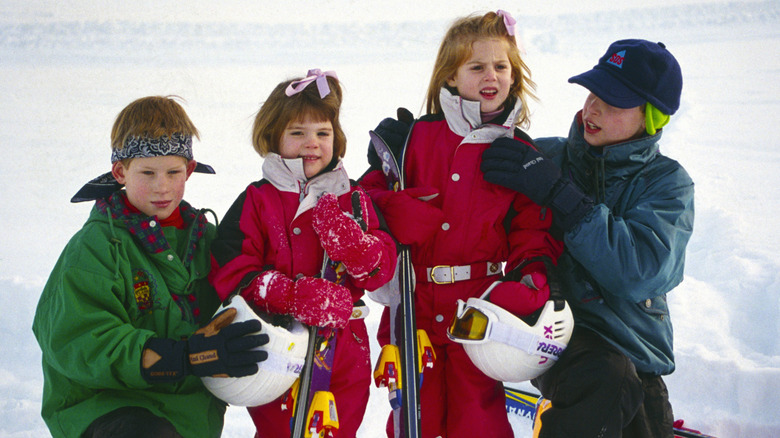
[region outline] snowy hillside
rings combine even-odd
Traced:
[[[780,4],[777,0],[748,2],[702,1],[678,5],[676,0],[621,2],[621,8],[587,1],[486,3],[463,0],[435,3],[416,9],[412,1],[399,1],[394,8],[347,0],[316,3],[293,1],[291,6],[262,6],[266,2],[225,1],[217,11],[204,0],[181,7],[179,2],[140,1],[135,9],[122,5],[89,7],[93,2],[8,0],[0,4],[0,274],[0,346],[0,438],[49,436],[39,413],[42,383],[39,349],[29,328],[40,291],[63,246],[86,218],[91,205],[67,203],[83,182],[109,169],[109,134],[115,115],[130,101],[148,94],[174,94],[184,97],[187,111],[203,135],[195,147],[195,158],[216,167],[217,176],[196,175],[188,182],[186,198],[195,206],[211,207],[220,217],[247,183],[259,179],[261,161],[249,144],[252,115],[276,83],[314,67],[336,71],[346,88],[342,122],[348,138],[347,169],[353,178],[364,172],[368,130],[401,105],[419,113],[439,41],[452,19],[476,11],[507,9],[516,17],[538,92],[529,133],[534,137],[564,134],[587,92],[565,80],[590,68],[613,40],[632,37],[663,41],[681,63],[684,77],[682,104],[662,138],[662,152],[681,162],[696,182],[696,220],[688,250],[685,282],[668,296],[676,334],[677,370],[667,380],[676,417],[719,437],[780,437],[780,219],[780,155],[773,132],[780,110]],[[388,408],[384,391],[374,390],[360,437],[382,437]],[[224,437],[250,437],[253,427],[244,409],[230,408]],[[514,421],[517,437],[531,436],[527,422]],[[375,330],[381,308],[373,306],[368,328]]]

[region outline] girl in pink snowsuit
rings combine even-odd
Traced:
[[[416,278],[415,301],[417,328],[427,330],[437,358],[433,368],[425,371],[420,394],[422,437],[481,437],[508,438],[513,436],[506,412],[502,383],[487,377],[473,365],[462,346],[449,340],[446,332],[456,310],[457,301],[479,296],[500,276],[502,262],[509,270],[532,258],[545,257],[556,261],[563,245],[550,236],[551,215],[523,195],[484,181],[480,166],[482,152],[496,139],[507,137],[532,145],[531,139],[516,126],[527,123],[529,113],[525,104],[532,85],[514,36],[514,20],[504,11],[460,19],[453,24],[441,44],[427,96],[427,114],[412,123],[403,150],[406,189],[398,192],[388,191],[380,169],[367,173],[361,182],[379,207],[393,236],[401,243],[409,245]],[[550,295],[543,263],[532,263],[522,271],[534,279],[532,287],[516,282],[504,282],[491,293],[491,301],[518,315],[530,314],[543,305]],[[380,329],[380,343],[387,343],[388,320],[386,311]],[[400,121],[386,121],[376,131],[381,135],[383,126],[398,134]],[[393,425],[388,425],[388,436],[392,436]]]
[[[253,129],[253,146],[263,158],[263,179],[249,185],[233,204],[220,224],[217,238],[212,245],[213,265],[211,280],[222,299],[237,291],[257,310],[272,314],[289,314],[306,325],[337,328],[337,340],[329,390],[334,394],[340,426],[338,438],[354,437],[364,415],[369,395],[371,369],[368,337],[364,320],[352,309],[359,305],[364,289],[374,290],[393,277],[396,257],[395,243],[389,234],[379,229],[379,219],[368,196],[347,176],[341,161],[346,149],[346,139],[338,121],[342,92],[335,73],[310,70],[307,77],[281,83],[274,89],[257,114]],[[257,429],[257,438],[290,436],[291,411],[283,411],[281,397],[273,402],[248,409]],[[333,260],[343,262],[347,273],[346,281],[341,285],[319,278],[325,252]],[[364,228],[353,217],[352,193],[358,191]]]

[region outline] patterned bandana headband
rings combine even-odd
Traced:
[[[316,82],[320,97],[322,99],[330,93],[330,88],[328,84],[327,77],[328,76],[338,79],[334,71],[329,71],[323,72],[319,69],[312,69],[307,72],[307,77],[299,81],[294,81],[286,88],[285,92],[286,96],[290,97],[301,92],[312,82]]]
[[[169,137],[165,136],[157,138],[137,137],[129,137],[124,143],[123,149],[113,150],[111,158],[112,163],[131,158],[143,158],[165,156],[180,156],[188,160],[193,160],[192,143],[192,137],[176,133]],[[71,198],[71,202],[82,202],[105,198],[124,186],[118,183],[110,171],[89,181]],[[214,169],[209,165],[198,162],[194,168],[194,172],[209,174],[215,174]]]
[[[122,148],[112,150],[111,163],[131,158],[142,158],[173,155],[183,157],[188,160],[193,160],[192,143],[192,137],[174,132],[170,137],[164,136],[156,138],[140,137],[133,136],[126,139]]]

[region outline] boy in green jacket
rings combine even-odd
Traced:
[[[215,227],[207,222],[203,210],[196,210],[182,199],[186,181],[193,171],[214,173],[210,167],[193,161],[191,138],[199,133],[180,105],[171,98],[154,96],[137,99],[119,113],[112,130],[112,171],[87,183],[71,202],[96,200],[86,224],[71,239],[58,260],[41,295],[32,328],[42,350],[44,382],[42,416],[54,437],[218,437],[221,433],[226,405],[206,390],[199,377],[217,375],[239,377],[255,373],[268,354],[255,348],[267,342],[267,335],[255,334],[262,329],[258,320],[230,324],[235,314],[224,312],[211,319],[220,301],[206,279],[210,266],[209,246],[215,235]]]

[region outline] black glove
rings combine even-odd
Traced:
[[[386,143],[390,148],[397,161],[400,156],[410,129],[414,119],[412,113],[405,108],[398,108],[397,113],[398,119],[389,118],[383,119],[374,130]],[[369,144],[367,155],[369,164],[372,170],[377,170],[382,168],[382,164],[373,147]]]
[[[505,137],[500,137],[492,142],[491,146],[483,152],[481,166],[486,181],[506,187],[524,194],[538,205],[546,205],[551,190],[561,177],[561,173],[558,166],[527,145],[517,140]]]
[[[141,370],[144,378],[150,382],[170,382],[179,380],[187,375],[225,377],[240,377],[255,374],[258,370],[258,363],[266,360],[268,355],[266,351],[252,349],[266,344],[269,337],[265,334],[252,334],[260,331],[262,327],[260,320],[250,320],[232,324],[237,310],[230,308],[215,316],[208,325],[198,330],[188,340],[178,340],[159,338],[150,338],[144,346]]]
[[[526,144],[508,137],[502,137],[497,139],[483,152],[481,166],[485,181],[509,188],[524,194],[538,205],[550,207],[553,211],[553,222],[564,232],[568,231],[586,215],[593,207],[593,201],[588,197],[568,179],[562,178],[560,170],[557,165]]]

